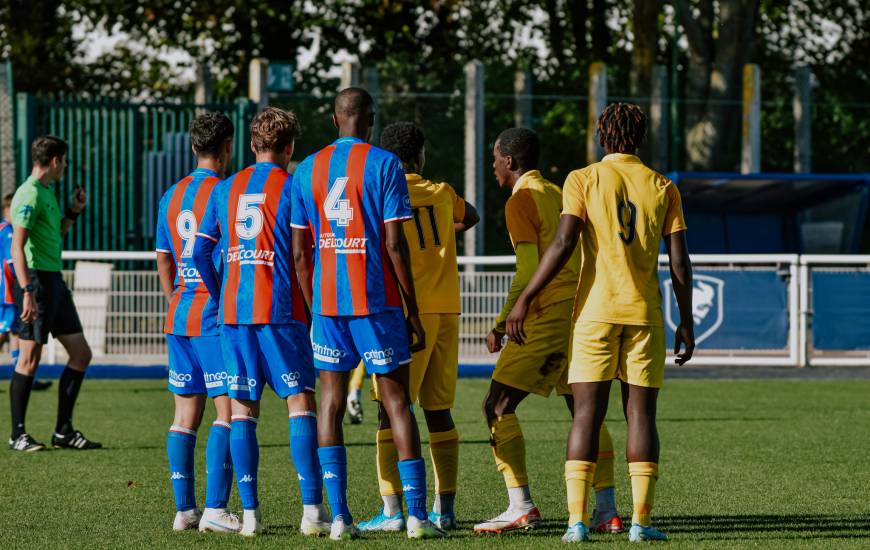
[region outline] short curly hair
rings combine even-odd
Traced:
[[[300,124],[295,114],[291,111],[287,111],[274,107],[267,107],[256,115],[252,121],[250,126],[253,148],[258,152],[272,152],[279,153],[290,143],[294,142],[301,134]]]
[[[194,118],[190,123],[189,130],[192,146],[197,155],[208,157],[214,157],[218,155],[223,144],[228,140],[232,139],[234,134],[234,125],[226,115],[216,112],[208,112]]]
[[[500,133],[497,139],[498,152],[503,156],[511,156],[523,170],[532,170],[538,167],[540,152],[540,141],[537,133],[530,129],[521,127],[517,127],[507,129]]]
[[[403,163],[411,163],[416,161],[424,146],[425,138],[423,132],[418,126],[411,122],[403,121],[390,124],[383,129],[380,138],[380,147],[393,153],[398,156]]]
[[[645,138],[647,129],[647,117],[639,105],[619,102],[609,105],[604,109],[598,121],[597,130],[601,146],[608,151],[622,153],[634,153],[639,149]]]

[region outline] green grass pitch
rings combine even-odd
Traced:
[[[670,535],[674,547],[867,547],[870,543],[870,475],[867,434],[870,429],[870,381],[671,380],[660,398],[659,424],[662,443],[662,476],[658,485],[654,522]],[[160,381],[88,381],[84,384],[75,424],[108,447],[95,452],[49,451],[26,455],[4,451],[0,479],[3,509],[0,518],[4,548],[45,547],[145,548],[169,546],[303,548],[331,546],[331,541],[302,538],[297,531],[301,508],[288,448],[286,410],[273,394],[266,397],[258,433],[261,446],[260,493],[267,532],[255,541],[232,535],[172,533],[173,506],[165,456],[165,433],[171,421],[171,398]],[[494,537],[474,536],[472,523],[500,513],[507,504],[501,476],[496,472],[480,407],[487,381],[461,379],[455,416],[462,440],[457,514],[462,528],[447,540],[412,544],[416,547],[485,548],[564,548],[559,539],[567,521],[563,475],[564,443],[570,420],[561,399],[530,397],[518,410],[526,439],[532,491],[545,519],[544,527],[533,532]],[[357,522],[379,511],[374,455],[375,410],[369,402],[364,425],[344,427],[349,450],[349,501]],[[42,442],[49,440],[56,408],[56,393],[33,393],[27,427]],[[630,516],[630,495],[624,459],[616,460],[618,505],[623,516]],[[618,449],[625,445],[625,429],[614,390],[608,422]],[[356,547],[413,546],[402,535],[366,536]],[[205,427],[198,443],[198,500],[203,501]],[[627,535],[594,535],[596,545],[627,545]],[[238,511],[239,502],[234,490],[230,505]],[[4,382],[2,400],[9,399]],[[207,412],[205,428],[214,414]]]

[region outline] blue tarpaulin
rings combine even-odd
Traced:
[[[813,314],[812,323],[813,347],[822,350],[870,350],[870,272],[823,272],[817,271],[812,273],[812,306]]]

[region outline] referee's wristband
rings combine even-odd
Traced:
[[[65,211],[64,217],[72,221],[74,221],[78,218],[81,213],[81,212],[76,213],[69,207],[67,207]]]

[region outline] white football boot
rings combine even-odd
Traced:
[[[202,514],[198,509],[195,508],[190,510],[177,512],[174,520],[173,527],[173,531],[182,531],[190,529],[194,529],[198,527]]]
[[[332,521],[331,527],[330,538],[333,540],[350,540],[359,538],[360,533],[357,527],[352,523],[346,524],[343,516],[340,515]]]
[[[241,528],[241,523],[238,517],[234,514],[228,512],[226,508],[206,508],[203,512],[202,516],[199,522],[199,532],[218,532],[222,533],[233,532],[238,532]]]
[[[264,528],[261,522],[261,516],[259,508],[252,510],[243,510],[243,521],[241,529],[239,532],[242,536],[253,537],[262,532]]]
[[[326,536],[331,534],[331,518],[325,507],[321,504],[312,509],[304,510],[300,525],[300,532],[306,536]]]

